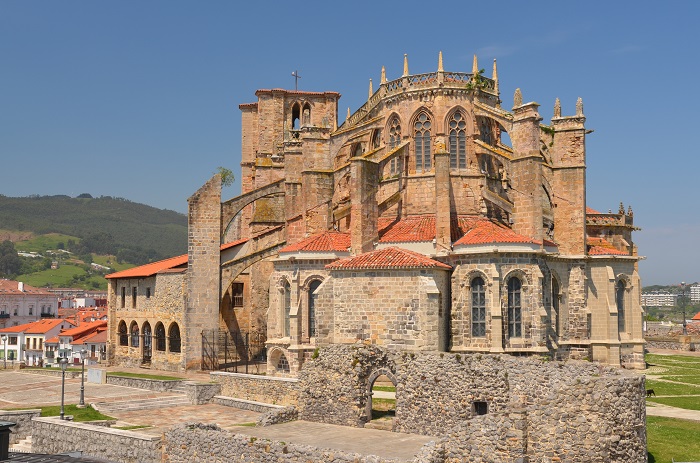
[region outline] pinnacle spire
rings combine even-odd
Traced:
[[[438,72],[444,72],[443,64],[443,60],[442,51],[439,51],[438,62]]]
[[[473,61],[472,74],[475,75],[477,74],[479,70],[478,65],[478,61],[477,56],[478,55],[474,54]]]
[[[404,62],[403,77],[405,77],[409,75],[408,66],[408,59],[407,54],[404,54]]]
[[[576,105],[576,115],[579,116],[583,116],[583,102],[581,97],[580,96],[577,100]]]
[[[553,117],[558,118],[562,117],[561,116],[561,105],[560,100],[561,99],[557,98],[555,100]]]
[[[372,80],[370,77],[369,81],[369,85],[368,100],[372,96],[374,92],[373,91],[373,87]]]
[[[380,84],[384,84],[387,82],[386,77],[386,73],[385,68],[386,67],[382,66],[381,73],[381,79]]]
[[[347,110],[347,114],[346,119],[349,119],[351,115],[350,107],[348,107]]]
[[[618,213],[623,215],[625,214],[625,210],[623,202],[621,200],[619,207],[619,211]]]
[[[522,106],[522,94],[520,88],[516,88],[515,92],[514,93],[514,107],[517,107]]]
[[[494,57],[493,64],[492,79],[494,82],[494,89],[496,93],[496,94],[500,94],[499,87],[498,77],[497,66],[497,62],[495,58]]]

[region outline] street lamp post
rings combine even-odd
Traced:
[[[681,282],[681,287],[682,307],[683,319],[682,323],[683,331],[683,336],[687,336],[687,332],[686,311],[686,284],[685,282]]]
[[[59,363],[62,373],[62,381],[61,396],[60,419],[63,420],[65,415],[64,410],[64,406],[65,384],[65,374],[68,364],[68,359],[64,357],[58,358]]]
[[[85,407],[84,396],[84,374],[85,360],[87,356],[87,350],[83,348],[80,352],[81,361],[82,365],[81,378],[80,399],[78,407],[82,408]]]
[[[4,346],[3,357],[4,363],[3,361],[4,367],[3,365],[4,369],[6,369],[7,351],[7,335],[4,334],[0,336],[0,338],[3,342]]]

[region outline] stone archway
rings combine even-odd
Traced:
[[[387,368],[378,368],[369,375],[366,388],[367,400],[365,411],[366,420],[365,427],[369,427],[387,430],[393,430],[393,426],[396,409],[396,391],[397,381],[394,372]],[[384,385],[376,387],[374,383],[385,378],[393,385],[393,391],[388,391],[384,390]]]

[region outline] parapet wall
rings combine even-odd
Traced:
[[[12,445],[17,443],[32,434],[32,419],[40,416],[41,410],[39,409],[32,409],[30,410],[0,410],[0,421],[5,421],[15,423],[15,426],[10,428],[11,431],[9,440],[9,444]]]
[[[218,372],[211,372],[210,377],[211,381],[221,385],[221,390],[218,394],[224,396],[277,405],[295,405],[297,402],[298,390],[298,380],[295,378],[289,378],[271,377],[238,373]]]
[[[52,418],[33,418],[32,423],[32,452],[37,453],[52,454],[65,453],[80,450],[83,454],[122,463],[153,463],[160,462],[162,456],[161,447],[162,443],[160,438],[129,431],[112,429],[88,424],[61,420],[55,417]]]

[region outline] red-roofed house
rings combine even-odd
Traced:
[[[57,298],[51,293],[44,289],[32,287],[22,282],[4,279],[0,279],[0,328],[24,324],[44,318],[56,317],[57,312]]]
[[[79,325],[62,331],[58,333],[59,343],[58,356],[68,358],[74,363],[80,363],[80,351],[87,348],[85,341],[86,338],[94,338],[95,334],[107,331],[107,322],[102,320],[91,322],[86,322]]]
[[[45,350],[45,344],[47,339],[54,337],[62,330],[74,327],[74,325],[67,320],[61,319],[44,319],[21,325],[0,329],[0,336],[7,336],[7,359],[23,361],[28,366],[39,366],[43,365],[46,359]],[[0,342],[0,349],[4,349],[4,345]]]
[[[277,89],[256,91],[257,102],[242,105],[241,195],[221,201],[221,176],[214,176],[188,198],[188,254],[109,275],[109,361],[126,367],[147,364],[163,369],[215,369],[250,354],[238,341],[261,338],[266,343],[268,375],[294,376],[320,345],[362,342],[393,350],[507,353],[593,361],[636,368],[644,366],[640,289],[632,210],[621,206],[617,213],[600,213],[586,205],[586,119],[579,101],[574,115],[562,116],[559,104],[550,123],[542,125],[537,103],[524,103],[519,93],[510,112],[501,107],[497,79],[440,71],[383,81],[365,104],[338,126],[337,92],[300,92]]]

